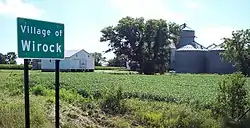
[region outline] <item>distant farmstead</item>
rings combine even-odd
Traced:
[[[236,69],[233,65],[233,64],[223,59],[220,53],[224,51],[224,50],[221,46],[222,44],[219,45],[213,44],[207,47],[205,47],[195,41],[195,31],[193,30],[182,30],[180,34],[180,39],[176,46],[172,41],[169,46],[171,50],[170,63],[170,64],[168,68],[169,71],[174,71],[177,73],[195,73],[199,74],[204,73],[211,74],[215,73],[216,74],[228,74],[232,73],[236,71]],[[126,67],[129,69],[130,67],[128,63]]]
[[[219,54],[225,49],[222,49],[220,45],[215,45],[215,44],[208,46],[210,47],[205,47],[195,41],[195,31],[193,30],[183,30],[180,35],[180,41],[176,47],[171,47],[172,49],[171,53],[173,56],[171,57],[171,61],[170,70],[173,70],[178,73],[208,73],[225,74],[232,73],[236,71],[236,69],[233,65],[233,64],[228,62],[228,61],[223,60],[221,55]]]
[[[65,59],[60,61],[60,70],[63,71],[90,71],[90,72],[94,71],[94,60],[93,56],[89,53],[82,49],[83,50],[66,50],[65,53]],[[41,70],[44,71],[54,71],[55,69],[55,62],[54,60],[46,59],[42,59],[41,62]]]

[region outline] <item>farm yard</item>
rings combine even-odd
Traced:
[[[112,70],[98,70],[95,72],[77,73],[61,72],[60,77],[61,116],[62,126],[66,128],[79,127],[172,127],[221,127],[222,124],[219,118],[215,118],[212,111],[213,103],[215,102],[218,90],[218,83],[225,78],[225,75],[205,74],[180,74],[150,75],[141,75],[128,71],[122,71],[114,69]],[[0,115],[1,119],[0,123],[5,128],[12,126],[22,126],[24,121],[23,92],[23,70],[0,70],[0,80],[1,100]],[[47,127],[52,126],[54,117],[53,113],[54,103],[54,72],[43,72],[30,70],[31,117],[31,126],[36,127]],[[249,88],[249,79],[247,79],[247,88]],[[15,122],[17,119],[19,123]]]
[[[135,18],[128,16],[121,18],[116,25],[102,26],[99,43],[107,43],[107,47],[101,51],[96,49],[89,50],[93,42],[85,38],[76,45],[78,49],[69,49],[68,43],[73,41],[64,41],[64,28],[71,26],[63,23],[47,22],[43,21],[17,17],[17,54],[10,49],[1,51],[0,56],[0,128],[21,128],[25,125],[37,128],[60,128],[106,128],[231,128],[246,128],[250,126],[250,84],[250,49],[249,44],[250,30],[240,30],[232,32],[232,38],[223,38],[222,42],[213,43],[208,46],[203,46],[204,42],[196,42],[195,30],[190,30],[186,23],[180,24],[162,19],[149,19],[141,17]],[[33,28],[38,31],[42,28],[49,31],[41,36],[39,32],[32,32]],[[17,58],[24,59],[23,63],[17,62]],[[110,58],[106,53],[113,53],[114,57]],[[79,45],[87,41],[89,45]],[[94,46],[103,46],[95,44]]]

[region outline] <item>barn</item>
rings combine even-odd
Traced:
[[[84,49],[80,50],[65,50],[65,59],[60,61],[60,71],[94,71],[94,59],[92,55],[84,50]],[[41,62],[41,70],[44,71],[55,71],[55,60],[46,59],[42,59]]]

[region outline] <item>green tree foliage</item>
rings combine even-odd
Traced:
[[[16,56],[15,52],[8,52],[6,55],[6,59],[7,63],[12,64],[16,64],[16,60],[17,56]]]
[[[125,64],[126,62],[124,57],[122,56],[117,56],[107,61],[108,63],[107,67],[108,66],[119,67],[125,67],[126,65]]]
[[[217,113],[226,119],[225,121],[226,125],[235,127],[243,124],[240,123],[242,122],[238,122],[239,117],[240,117],[247,111],[248,99],[247,100],[248,92],[247,94],[248,91],[246,87],[246,80],[242,74],[240,73],[235,73],[231,75],[229,75],[221,82],[219,84],[217,100]]]
[[[5,55],[1,53],[0,54],[0,64],[6,64],[6,55]]]
[[[5,54],[0,53],[0,64],[16,64],[16,59],[17,57],[15,52],[7,52],[9,53]]]
[[[95,60],[95,66],[101,66],[104,61],[105,63],[106,58],[101,55],[103,54],[95,52],[93,53],[91,53]]]
[[[225,50],[222,54],[224,58],[225,59],[231,62],[235,63],[235,64],[239,71],[240,71],[245,75],[249,75],[250,73],[250,29],[245,29],[247,30],[241,30],[233,31],[232,34],[232,38],[224,38],[223,47]]]
[[[165,73],[166,69],[169,62],[170,53],[170,49],[169,47],[170,41],[177,42],[180,28],[180,26],[174,23],[169,22],[169,23],[162,19],[156,20],[157,19],[144,20],[144,18],[139,18],[125,17],[120,20],[116,26],[109,26],[101,30],[102,36],[100,39],[101,42],[109,42],[109,49],[105,52],[112,52],[118,56],[122,55],[128,60],[137,62],[140,66],[140,73],[149,74],[160,73],[158,72]]]

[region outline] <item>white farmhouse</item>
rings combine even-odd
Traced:
[[[83,50],[65,50],[65,59],[60,61],[60,71],[94,71],[94,60],[93,56],[89,53],[82,49]],[[41,70],[44,71],[54,71],[55,69],[55,60],[43,59],[41,61]]]

